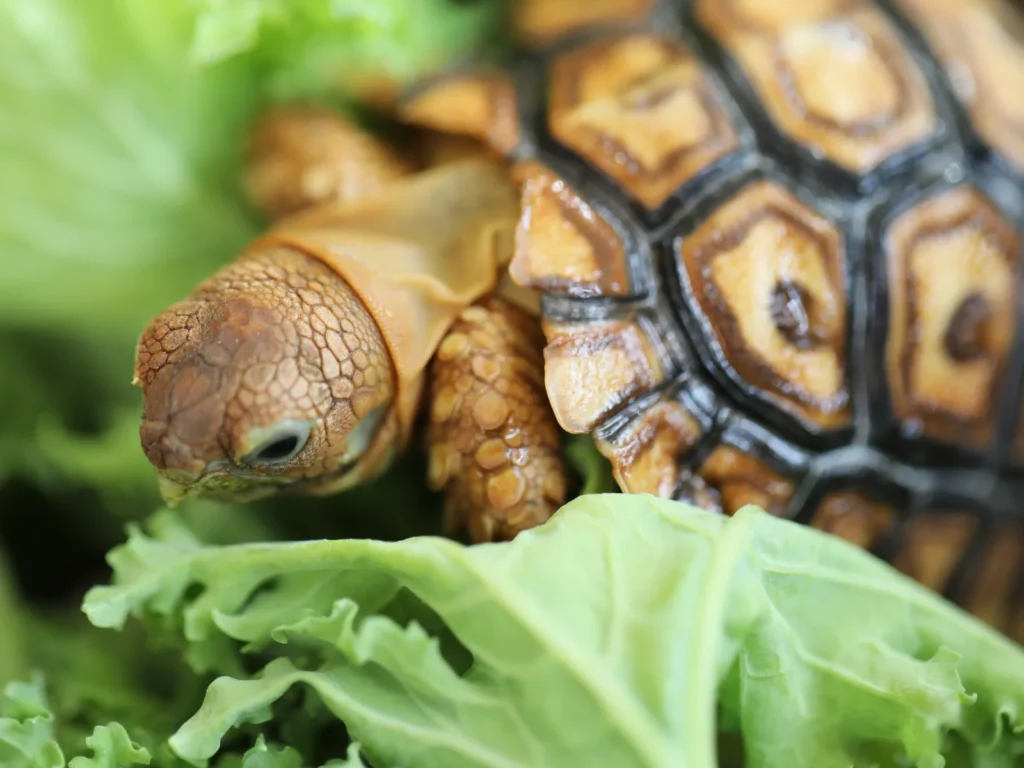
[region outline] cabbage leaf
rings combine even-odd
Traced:
[[[28,682],[13,682],[8,684],[0,697],[0,763],[7,768],[80,768],[127,768],[132,765],[150,765],[150,754],[146,749],[132,742],[124,727],[118,723],[97,726],[84,741],[86,748],[92,752],[92,756],[78,755],[68,762],[55,734],[55,719],[46,698],[43,676],[37,674]]]
[[[209,686],[201,708],[169,740],[175,753],[198,766],[217,753],[227,733],[272,718],[276,702],[295,686],[313,692],[361,744],[372,764],[431,766],[714,766],[719,731],[741,732],[749,768],[912,765],[937,768],[959,749],[973,764],[1010,765],[1024,753],[1024,650],[865,552],[829,535],[748,507],[730,519],[648,496],[595,493],[569,503],[548,523],[507,543],[468,547],[434,536],[401,541],[333,540],[209,547],[192,538],[167,512],[156,517],[151,535],[134,528],[127,543],[110,554],[115,583],[92,589],[83,607],[94,625],[117,629],[132,616],[174,627],[182,643],[192,648],[220,641],[221,666],[263,665],[256,674],[222,674]]]
[[[246,54],[261,65],[263,85],[275,98],[307,98],[375,96],[389,93],[423,73],[466,55],[493,56],[502,17],[500,2],[460,2],[456,0],[306,0],[300,3],[287,0],[199,0],[200,11],[191,48],[192,60],[205,64],[218,63]]]
[[[132,766],[152,766],[156,768],[184,768],[188,765],[172,754],[164,744],[158,744],[154,752],[133,740],[125,726],[118,722],[95,726],[81,741],[82,751],[70,759],[66,757],[67,750],[58,734],[61,725],[47,696],[45,678],[37,673],[29,681],[9,683],[0,694],[0,764],[7,768],[128,768]],[[218,762],[219,768],[303,768],[309,764],[298,751],[291,747],[269,743],[261,734],[253,746],[243,753],[231,753]],[[321,768],[367,768],[360,755],[360,745],[351,743],[344,759],[331,759]]]

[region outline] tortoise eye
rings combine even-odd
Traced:
[[[269,462],[283,460],[293,455],[299,445],[299,439],[294,434],[276,441],[263,449],[256,456],[257,460]]]
[[[266,439],[261,442],[258,447],[244,456],[239,462],[244,466],[272,466],[285,463],[296,457],[305,446],[308,440],[310,429],[307,423],[289,420],[260,431],[266,432]]]

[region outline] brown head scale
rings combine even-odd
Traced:
[[[154,319],[140,338],[134,381],[143,388],[145,404],[140,434],[144,451],[160,474],[162,492],[170,504],[192,494],[247,502],[285,488],[307,493],[330,492],[366,479],[387,463],[384,459],[396,441],[394,413],[395,380],[387,351],[377,325],[356,294],[327,265],[292,248],[269,248],[248,253],[199,286],[188,299],[173,306]]]

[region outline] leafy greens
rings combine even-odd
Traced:
[[[730,519],[651,497],[612,494],[580,497],[544,526],[505,544],[467,547],[443,538],[421,537],[396,543],[351,539],[204,547],[167,513],[154,519],[151,536],[135,528],[126,544],[111,553],[115,584],[92,589],[84,604],[89,619],[99,627],[121,628],[131,615],[175,630],[182,643],[220,672],[199,709],[169,740],[176,754],[196,765],[210,759],[235,726],[269,721],[277,701],[295,686],[306,686],[346,726],[375,764],[430,766],[715,766],[717,729],[742,730],[748,766],[824,767],[910,764],[937,768],[959,746],[973,756],[1010,761],[1024,754],[1024,651],[866,553],[840,540],[748,507]]]
[[[0,566],[0,763],[5,768],[179,768],[206,761],[225,768],[571,765],[710,766],[742,741],[747,766],[1012,766],[1024,763],[1024,651],[857,549],[749,508],[730,520],[646,497],[586,495],[514,543],[474,547],[423,535],[394,544],[354,537],[399,538],[431,528],[420,463],[412,456],[380,482],[286,515],[282,504],[244,508],[200,503],[157,515],[110,554],[115,583],[91,590],[76,622],[64,607],[39,608],[25,588],[60,571],[65,559],[104,550],[120,537],[121,523],[156,504],[153,476],[137,445],[138,394],[126,383],[135,335],[155,309],[174,301],[226,260],[261,227],[237,189],[245,129],[262,105],[281,98],[314,98],[346,106],[479,46],[501,23],[500,3],[384,0],[0,0],[0,412],[0,494],[24,483],[27,495],[0,497],[0,523],[20,517],[34,527],[38,549]],[[573,439],[567,449],[589,495],[614,489],[590,440]],[[77,609],[82,575],[61,596]]]
[[[263,70],[263,85],[277,98],[349,95],[378,97],[421,73],[473,52],[482,55],[481,41],[493,41],[501,20],[494,3],[444,0],[306,0],[300,3],[283,0],[198,0],[201,8],[190,53],[194,61],[210,64],[228,60],[240,54],[252,54]]]

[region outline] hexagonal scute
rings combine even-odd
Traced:
[[[902,534],[899,548],[892,561],[894,567],[933,590],[941,593],[946,587],[957,566],[967,549],[977,529],[978,517],[968,512],[952,510],[919,514],[910,520]]]
[[[707,76],[701,64],[676,42],[654,35],[636,33],[588,43],[559,56],[552,65],[549,104],[549,128],[553,137],[620,184],[631,195],[650,211],[658,210],[683,185],[739,147],[739,140],[716,86]]]
[[[647,493],[663,498],[673,498],[682,477],[684,457],[698,444],[703,432],[700,420],[682,400],[666,396],[643,410],[612,436],[595,435],[595,443],[599,450],[611,463],[614,476],[621,489],[627,493]]]
[[[882,163],[934,135],[938,122],[928,83],[894,29],[879,10],[864,0],[697,0],[697,18],[740,65],[770,118],[785,135],[815,155],[858,175],[868,174]]]
[[[676,241],[675,250],[687,301],[698,320],[709,348],[735,382],[788,414],[813,431],[844,429],[852,419],[847,379],[847,331],[846,258],[843,238],[837,227],[777,182],[762,179],[747,186],[707,217],[693,232]]]
[[[1024,591],[1020,587],[1024,574],[1024,521],[1018,518],[998,520],[988,532],[986,542],[979,549],[983,554],[969,586],[962,598],[966,608],[982,620],[999,629],[1019,643],[1024,643]]]
[[[665,363],[643,323],[635,317],[629,319],[574,322],[553,322],[545,319],[543,326],[548,341],[545,351],[545,386],[555,415],[561,427],[568,433],[579,434],[589,432],[603,420],[634,398],[660,385],[668,376]]]
[[[819,502],[810,520],[811,526],[839,537],[862,548],[870,549],[878,545],[883,537],[890,529],[896,517],[896,512],[892,505],[872,498],[856,490],[844,489],[837,489],[826,494]]]
[[[956,187],[928,196],[897,216],[884,236],[883,253],[887,263],[888,327],[885,353],[887,377],[894,415],[910,431],[938,441],[980,449],[992,439],[1006,364],[1017,334],[1019,243],[1017,234],[985,197],[971,187]]]
[[[1019,642],[1024,639],[1024,593],[1019,588],[1024,571],[1024,521],[1018,518],[994,518],[990,524],[983,523],[983,516],[966,509],[936,508],[923,510],[908,521],[900,537],[898,550],[892,560],[894,567],[936,592],[948,594],[968,611]],[[957,590],[951,590],[954,575],[964,579]]]
[[[533,47],[550,44],[562,36],[584,28],[597,25],[622,24],[642,19],[653,10],[656,0],[512,0],[510,6],[512,27],[515,36],[522,44]]]
[[[629,293],[630,277],[627,251],[615,229],[562,179],[540,163],[531,161],[516,166],[515,172],[521,187],[521,215],[515,234],[515,248],[508,275],[520,286],[545,292],[579,297],[590,296],[623,296]]]
[[[398,110],[399,117],[410,124],[438,131],[469,137],[504,155],[511,153],[520,142],[520,128],[518,106],[514,83],[507,73],[481,71],[454,74],[429,83],[400,104]]]
[[[702,507],[732,515],[744,506],[754,505],[776,516],[783,515],[795,490],[795,481],[780,474],[759,458],[734,446],[722,444],[713,449],[697,470],[691,486],[695,491],[692,502]]]
[[[967,110],[977,132],[983,140],[1020,171],[1024,173],[1024,93],[1019,84],[1024,82],[1024,15],[1009,3],[996,0],[896,0],[896,4],[919,28],[945,68],[957,97]]]

